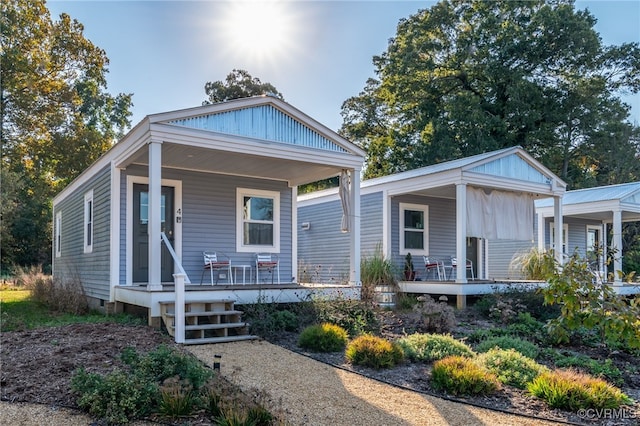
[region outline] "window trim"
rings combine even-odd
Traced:
[[[280,253],[280,191],[272,191],[237,187],[236,192],[236,252],[253,253],[263,252],[268,253]],[[243,209],[244,197],[248,196],[273,199],[273,246],[261,245],[245,245],[243,237],[244,228]]]
[[[563,224],[562,251],[563,254],[568,254],[567,251],[569,234],[568,227],[568,223],[564,222]],[[550,248],[555,250],[555,234],[554,236],[555,228],[555,224],[552,220],[549,224]]]
[[[60,212],[56,212],[55,225],[55,256],[57,257],[61,257],[61,235],[62,237],[61,229],[62,221],[61,216],[62,218],[62,213]]]
[[[83,236],[84,253],[92,253],[93,249],[94,235],[95,216],[94,215],[95,210],[94,201],[94,195],[93,190],[89,190],[84,196]]]
[[[409,253],[413,255],[429,255],[429,214],[428,216],[429,209],[428,205],[408,203],[399,203],[399,255],[405,255]],[[424,216],[423,239],[423,245],[424,249],[407,249],[405,246],[405,242],[404,231],[405,233],[404,212],[407,210],[421,211]]]

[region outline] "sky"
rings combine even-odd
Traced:
[[[372,59],[386,50],[389,38],[395,37],[398,21],[433,5],[435,1],[283,1],[279,2],[219,1],[79,1],[49,0],[46,5],[55,21],[61,13],[66,13],[84,25],[84,37],[104,50],[109,60],[107,79],[109,94],[132,93],[133,104],[131,122],[132,127],[149,114],[199,106],[207,98],[204,88],[205,83],[223,80],[234,69],[246,69],[251,76],[274,85],[287,102],[336,132],[343,122],[340,113],[342,102],[362,91],[368,78],[376,76]],[[576,2],[576,9],[588,9],[599,20],[595,26],[605,45],[617,45],[626,42],[640,42],[640,0],[591,0]],[[640,94],[623,96],[623,100],[632,106],[630,120],[640,126]]]

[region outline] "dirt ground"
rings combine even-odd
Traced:
[[[1,333],[0,350],[1,372],[1,401],[35,403],[58,407],[76,407],[75,398],[70,389],[71,374],[79,367],[85,367],[89,372],[106,373],[123,366],[118,357],[125,347],[131,346],[140,352],[148,352],[160,344],[175,345],[166,334],[148,327],[113,324],[76,324],[67,326],[24,331],[6,332]],[[586,422],[574,413],[548,409],[543,403],[518,390],[510,390],[497,396],[467,398],[462,401],[511,412],[536,416],[556,421],[604,425],[637,425],[638,418],[613,423],[603,422]],[[415,390],[427,395],[439,395],[429,385],[427,365],[407,363],[391,370],[375,370],[351,366],[345,362],[343,354],[324,354],[302,353],[307,356],[338,367],[344,371],[350,371],[408,389]],[[389,338],[402,332],[403,322],[391,313],[385,320],[385,333]],[[300,353],[300,349],[296,347],[297,334],[291,333],[276,341],[278,345]],[[638,401],[640,394],[636,380],[640,383],[640,377],[635,377],[623,390]],[[640,414],[640,403],[631,408]]]

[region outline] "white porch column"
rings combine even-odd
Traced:
[[[148,279],[147,290],[151,291],[158,290],[162,290],[161,277],[161,252],[162,246],[161,235],[161,199],[162,175],[161,171],[162,141],[151,140],[148,145],[149,153],[149,162],[148,171],[149,175],[148,220]]]
[[[352,210],[351,211],[352,216],[350,219],[351,230],[350,235],[350,285],[361,285],[360,261],[361,255],[360,235],[361,231],[360,224],[360,169],[355,169],[351,171],[351,182],[350,193]]]
[[[292,249],[291,256],[292,272],[291,276],[294,277],[294,281],[299,283],[300,281],[298,274],[298,225],[297,206],[297,202],[298,186],[291,187],[291,218],[292,216],[291,231],[292,237],[291,243]]]
[[[536,214],[537,218],[537,245],[539,252],[543,252],[545,248],[545,219],[541,212]]]
[[[173,274],[175,287],[174,292],[174,314],[175,312],[174,334],[175,342],[180,344],[185,342],[185,279],[186,275],[181,273]]]
[[[466,247],[467,215],[467,184],[456,184],[456,256],[457,260],[456,277],[456,283],[467,283],[466,272]]]
[[[564,262],[563,253],[563,223],[562,200],[562,196],[554,196],[554,222],[555,248],[555,257],[557,262],[562,266]]]
[[[613,234],[612,245],[614,260],[613,265],[614,281],[614,285],[621,286],[622,284],[622,280],[618,273],[623,270],[622,269],[622,212],[618,210],[613,212]]]

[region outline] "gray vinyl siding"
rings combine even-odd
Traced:
[[[413,195],[404,195],[391,198],[391,244],[394,264],[402,271],[406,255],[400,255],[400,230],[399,203],[408,203],[428,206],[428,228],[429,256],[447,260],[456,253],[456,205],[455,200]],[[426,277],[422,255],[413,255],[413,263],[419,279]]]
[[[514,240],[490,240],[488,244],[488,278],[496,280],[515,280],[524,279],[524,276],[516,268],[511,266],[515,257],[528,252],[533,248],[538,246],[534,242],[530,241]]]
[[[216,251],[226,253],[231,259],[232,264],[255,265],[255,253],[236,252],[236,188],[243,188],[280,192],[280,251],[277,255],[280,261],[280,277],[282,282],[288,282],[296,275],[292,269],[291,260],[292,246],[291,219],[291,190],[285,182],[206,173],[191,172],[163,169],[162,174],[163,179],[178,180],[182,182],[182,263],[186,273],[193,283],[199,284],[202,275],[203,251]],[[131,167],[126,170],[129,175],[146,176],[146,167]],[[125,176],[122,192],[122,217],[125,217],[126,178]],[[123,222],[121,235],[122,253],[126,245],[126,223]],[[121,282],[126,282],[125,260],[121,257]],[[255,266],[253,269],[255,280]]]
[[[109,167],[105,167],[75,192],[54,206],[54,217],[60,211],[62,220],[61,231],[61,257],[53,257],[54,265],[54,277],[63,280],[80,280],[87,296],[109,301],[110,289],[110,174]],[[91,253],[84,253],[84,195],[93,189],[93,248]]]
[[[576,252],[581,256],[586,256],[587,225],[602,226],[601,222],[583,219],[573,218],[564,216],[563,223],[568,225],[568,238],[566,250],[566,254],[571,255]],[[544,233],[545,237],[545,248],[550,248],[550,229],[549,231],[550,222],[553,222],[553,218],[545,218],[545,229]]]

